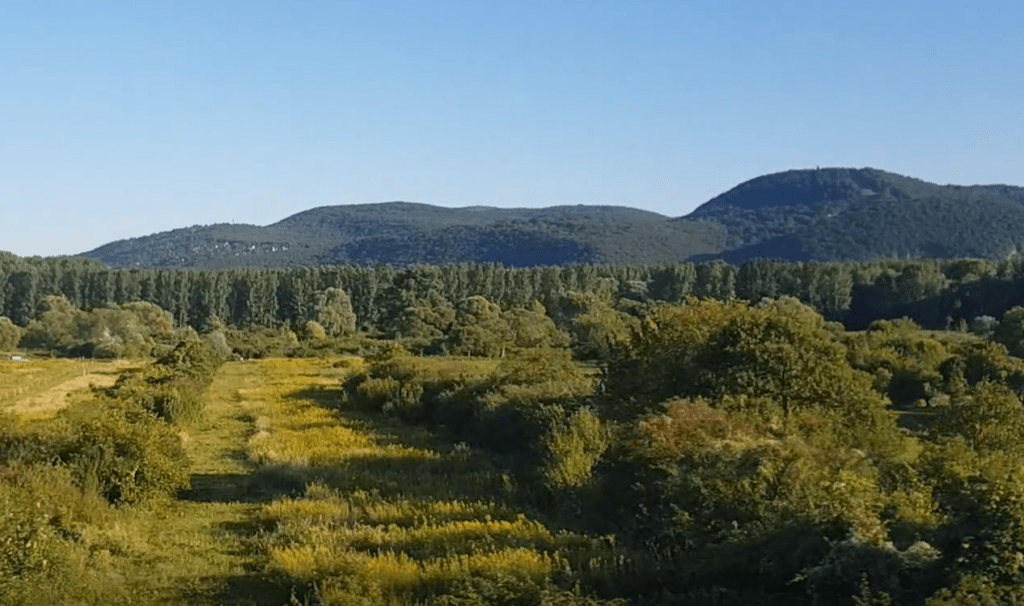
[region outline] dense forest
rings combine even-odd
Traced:
[[[226,224],[190,227],[111,243],[82,254],[114,267],[210,269],[232,267],[275,268],[345,264],[408,266],[414,264],[495,263],[511,267],[597,263],[627,265],[722,260],[738,265],[759,257],[795,261],[868,261],[882,258],[973,257],[999,260],[1024,247],[1024,188],[1003,185],[943,186],[876,169],[825,168],[814,170],[792,170],[751,179],[708,201],[686,216],[675,218],[622,206],[561,206],[539,209],[504,209],[489,207],[448,208],[405,202],[320,207],[301,212],[268,226]]]
[[[720,262],[625,266],[587,264],[510,268],[494,264],[416,265],[407,267],[326,266],[311,268],[275,269],[236,268],[217,270],[115,269],[80,257],[24,258],[0,252],[0,314],[24,328],[41,310],[44,296],[61,295],[75,307],[89,309],[138,301],[150,302],[169,312],[176,324],[201,329],[212,317],[232,327],[294,328],[313,318],[319,297],[329,288],[342,289],[349,297],[361,331],[392,337],[418,316],[432,315],[432,329],[447,330],[452,313],[469,297],[478,296],[506,311],[540,305],[555,322],[566,322],[583,307],[608,307],[625,314],[651,301],[678,302],[688,297],[758,301],[763,297],[792,296],[851,329],[863,329],[876,319],[908,317],[928,329],[963,328],[980,316],[998,316],[1011,307],[1024,304],[1024,258],[1014,257],[1000,261],[973,259],[817,263],[787,262],[758,259],[736,266]]]

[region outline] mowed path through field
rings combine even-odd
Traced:
[[[551,528],[507,500],[510,480],[486,455],[424,429],[339,405],[340,379],[363,363],[358,359],[274,359],[225,363],[206,392],[205,420],[180,432],[191,460],[192,488],[157,508],[122,509],[110,534],[111,568],[123,582],[126,604],[287,606],[293,595],[325,605],[359,603],[417,604],[463,578],[495,575],[542,588],[557,576],[579,581],[581,570],[613,572],[620,555],[605,540]]]
[[[299,598],[327,606],[357,604],[421,605],[450,591],[473,593],[464,583],[485,583],[493,591],[499,585],[512,594],[546,592],[574,601],[570,587],[579,582],[585,586],[598,577],[608,582],[623,575],[628,556],[607,537],[586,536],[544,521],[517,502],[514,478],[504,471],[495,457],[432,431],[358,408],[341,398],[340,379],[362,366],[362,360],[344,359],[336,362],[312,360],[269,360],[257,362],[263,371],[261,388],[246,395],[264,402],[256,421],[259,431],[249,440],[249,455],[274,473],[281,494],[260,509],[261,541],[269,571],[295,584]],[[452,603],[483,603],[461,601],[470,594],[462,593]],[[288,480],[302,480],[288,493]]]
[[[288,603],[290,591],[266,578],[264,560],[255,544],[253,522],[262,504],[274,497],[274,493],[265,489],[256,465],[247,460],[246,443],[255,430],[253,410],[263,405],[257,393],[265,381],[259,365],[251,362],[230,362],[223,365],[204,395],[206,402],[203,421],[180,431],[191,462],[192,488],[171,501],[150,510],[127,511],[120,521],[124,547],[114,564],[121,570],[129,603],[168,604],[281,606]]]

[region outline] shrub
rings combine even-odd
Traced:
[[[226,336],[223,330],[217,329],[203,335],[202,339],[217,355],[222,361],[230,359],[233,353],[226,340]]]
[[[326,332],[323,326],[314,320],[306,321],[299,330],[299,334],[302,339],[307,340],[321,341],[327,338]]]
[[[27,346],[48,349],[68,355],[80,355],[106,358],[149,355],[157,343],[164,343],[173,337],[172,320],[169,313],[150,303],[137,302],[120,305],[110,304],[106,307],[88,311],[77,309],[63,296],[44,296],[43,311],[27,327],[24,337]]]
[[[170,352],[158,360],[157,364],[167,367],[175,372],[195,379],[205,385],[209,384],[217,370],[224,361],[209,344],[201,340],[187,340],[181,342]]]
[[[494,357],[503,356],[514,337],[512,330],[498,305],[481,296],[471,296],[459,302],[454,323],[448,330],[448,350],[456,354]]]
[[[5,317],[0,317],[0,351],[10,351],[17,347],[21,339],[22,333],[22,329],[15,324],[9,319]]]
[[[405,381],[389,376],[381,377],[361,377],[362,380],[353,381],[349,387],[354,390],[354,394],[357,402],[371,409],[398,416],[403,419],[411,421],[420,420],[422,408],[421,398],[423,393],[423,385],[412,381]]]
[[[619,356],[609,364],[604,385],[610,397],[628,404],[620,407],[624,416],[641,414],[674,397],[698,397],[714,403],[728,397],[764,398],[779,403],[785,416],[807,410],[838,421],[833,427],[843,427],[841,438],[850,446],[868,451],[872,457],[881,457],[901,443],[894,413],[886,409],[886,400],[873,389],[872,375],[852,367],[847,358],[847,349],[826,329],[820,316],[811,309],[792,301],[749,308],[743,304],[693,301],[684,306],[665,306],[659,309],[627,355]]]
[[[299,343],[296,334],[290,330],[284,330],[262,327],[251,327],[243,330],[229,330],[225,332],[227,342],[233,351],[244,358],[255,359],[287,355]]]
[[[68,443],[63,447],[60,458],[72,468],[76,479],[84,488],[95,491],[113,504],[128,504],[161,499],[189,486],[188,461],[180,439],[170,426],[137,407],[110,404],[92,418],[74,422]]]
[[[161,419],[172,424],[187,425],[196,423],[202,419],[203,409],[205,405],[202,399],[202,387],[195,380],[184,377],[176,377],[168,383],[150,387],[150,392],[147,396],[145,408]]]
[[[58,604],[84,604],[90,595],[97,600],[87,603],[105,603],[104,598],[96,595],[105,579],[96,579],[88,566],[85,546],[75,541],[84,523],[101,523],[105,521],[106,505],[97,497],[81,490],[75,486],[67,469],[46,464],[29,465],[18,463],[0,466],[0,553],[0,603],[7,605]]]
[[[550,347],[560,348],[569,346],[570,339],[568,334],[558,329],[553,320],[547,315],[544,306],[536,300],[530,308],[514,308],[506,313],[508,324],[513,334],[516,347],[523,348]]]
[[[542,445],[546,453],[543,474],[545,484],[550,488],[555,490],[579,488],[590,482],[592,469],[610,443],[610,435],[598,417],[591,410],[583,408],[578,410],[566,419],[553,423],[543,441]]]
[[[124,403],[139,407],[170,423],[183,424],[193,423],[200,420],[205,403],[201,394],[212,381],[213,377],[223,360],[204,340],[192,339],[180,343],[152,365],[139,372],[126,373],[120,377],[114,387],[107,391],[107,395]]]

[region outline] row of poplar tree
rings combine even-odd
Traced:
[[[721,262],[623,266],[594,264],[513,268],[492,264],[463,264],[443,266],[329,266],[281,269],[236,268],[211,270],[126,268],[116,269],[82,257],[20,257],[0,251],[0,313],[23,327],[36,316],[46,295],[62,295],[76,307],[88,309],[137,301],[151,302],[172,314],[176,324],[200,328],[212,315],[235,327],[297,325],[313,317],[318,298],[329,288],[340,288],[349,294],[361,330],[388,332],[388,324],[409,308],[458,303],[471,296],[481,296],[504,309],[525,308],[539,301],[553,318],[559,317],[557,309],[568,293],[599,293],[612,299],[679,301],[689,296],[725,300],[736,298],[756,301],[764,297],[792,296],[851,328],[864,327],[875,319],[908,316],[927,328],[950,328],[984,315],[997,316],[1010,307],[1024,304],[1024,258],[1016,257],[998,262],[974,259],[879,260],[872,262],[793,263],[757,258],[738,267]]]

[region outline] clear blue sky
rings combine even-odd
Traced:
[[[1019,2],[892,1],[830,2],[639,0],[306,1],[152,0],[0,0],[0,248],[21,255],[75,254],[114,240],[192,225],[225,222],[268,224],[314,206],[405,200],[447,206],[626,205],[678,217],[743,181],[768,173],[815,166],[874,167],[944,184],[1024,183],[1024,9]]]

